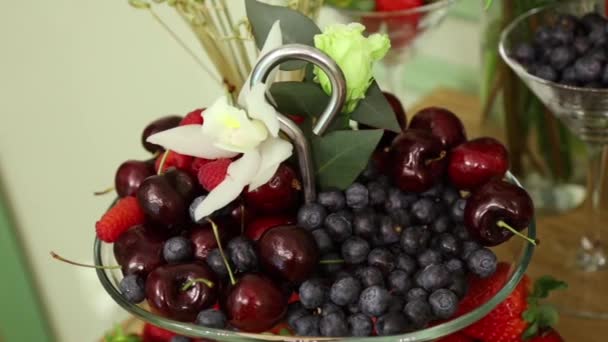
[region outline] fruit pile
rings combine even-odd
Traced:
[[[497,258],[490,248],[504,242],[516,234],[535,243],[520,232],[530,224],[533,214],[532,201],[524,190],[503,180],[509,164],[507,150],[492,137],[467,140],[462,122],[449,110],[432,107],[418,112],[408,126],[392,142],[378,147],[365,171],[346,190],[323,189],[313,203],[304,203],[299,175],[288,161],[282,162],[269,181],[253,191],[246,189],[227,206],[200,220],[195,220],[195,209],[226,177],[230,164],[238,157],[208,160],[186,156],[149,143],[148,136],[181,125],[205,125],[205,110],[196,110],[185,116],[158,119],[144,129],[142,140],[146,149],[157,156],[149,161],[126,161],[116,171],[115,184],[119,199],[96,224],[97,238],[113,245],[115,257],[124,275],[118,287],[126,301],[136,304],[146,301],[152,312],[173,320],[195,323],[205,327],[252,332],[268,332],[282,324],[291,333],[302,336],[354,336],[391,335],[416,330],[455,317],[473,279],[489,279],[497,270]]]
[[[525,42],[516,46],[512,53],[514,58],[524,66],[530,73],[546,80],[566,85],[593,88],[603,88],[608,87],[607,49],[608,35],[608,20],[598,13],[593,12],[584,15],[580,18],[565,14],[560,15],[555,22],[550,25],[539,26],[534,33],[534,38],[532,42]]]

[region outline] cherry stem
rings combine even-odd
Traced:
[[[122,267],[118,265],[114,266],[104,266],[90,265],[72,261],[61,256],[52,251],[51,250],[50,254],[54,259],[73,265],[82,267],[98,269],[109,269],[107,270],[115,269],[119,269]]]
[[[497,226],[508,230],[514,234],[524,239],[534,246],[535,246],[540,242],[536,239],[533,239],[524,234],[523,234],[512,227],[505,222],[501,220],[497,222]]]
[[[93,192],[95,196],[99,196],[107,194],[115,190],[115,188],[114,187],[110,187],[100,191]]]
[[[434,162],[444,159],[446,157],[447,153],[445,150],[442,150],[439,155],[438,157],[426,160],[425,163],[425,165],[429,165]]]
[[[157,171],[157,175],[162,175],[163,173],[163,169],[165,165],[166,161],[167,158],[170,151],[171,150],[167,150],[164,152],[159,165],[159,169]]]
[[[326,260],[321,260],[320,259],[319,264],[341,264],[345,263],[345,260],[341,259],[330,259]]]
[[[207,287],[212,288],[214,287],[214,283],[211,281],[207,279],[203,278],[195,278],[188,281],[182,286],[181,291],[186,291],[188,290],[196,284],[198,283],[202,283],[206,285]]]
[[[233,274],[232,270],[225,254],[221,243],[219,235],[218,228],[215,222],[207,217],[207,221],[211,224],[213,233],[215,238],[218,245],[218,247],[221,256],[227,269],[231,284],[233,285],[237,284]]]

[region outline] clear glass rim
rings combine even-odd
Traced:
[[[589,93],[608,94],[608,88],[586,88],[577,86],[561,84],[559,83],[543,79],[530,73],[518,62],[510,56],[507,50],[507,43],[512,33],[521,25],[531,17],[545,12],[556,11],[556,12],[561,8],[566,8],[570,6],[575,5],[583,0],[574,0],[561,3],[548,5],[530,10],[520,15],[505,27],[501,34],[499,46],[499,52],[503,60],[514,70],[518,73],[538,83],[552,87],[565,90],[586,92]]]
[[[249,341],[253,340],[266,341],[288,341],[292,342],[315,341],[332,341],[339,340],[364,342],[395,341],[427,341],[439,338],[460,330],[476,322],[485,316],[499,304],[507,298],[516,287],[525,274],[534,252],[535,246],[525,242],[525,246],[517,264],[512,264],[515,268],[510,278],[496,295],[479,307],[464,315],[441,324],[421,330],[399,335],[379,337],[369,337],[325,338],[321,337],[315,338],[297,337],[261,334],[245,333],[208,328],[193,324],[176,321],[155,314],[125,300],[118,290],[113,284],[105,270],[101,269],[96,270],[99,279],[103,287],[113,300],[129,313],[151,324],[186,335],[212,339],[219,337],[228,338],[232,341]],[[96,266],[103,266],[102,253],[102,242],[95,237],[94,246],[94,261]],[[536,221],[534,217],[527,230],[528,236],[536,240]],[[521,183],[508,171],[506,175],[507,180],[521,187]]]
[[[371,17],[383,18],[395,16],[400,16],[423,13],[446,7],[457,1],[458,0],[439,0],[428,4],[411,9],[396,11],[387,12],[369,11],[364,11],[353,9],[348,9],[340,8],[335,6],[329,5],[328,6],[338,11],[352,16]]]

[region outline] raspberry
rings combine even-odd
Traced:
[[[191,174],[197,177],[199,169],[204,165],[208,163],[214,161],[212,160],[200,158],[194,158],[191,165]]]
[[[134,196],[128,196],[121,199],[111,208],[104,214],[100,220],[96,222],[96,233],[98,238],[103,241],[110,243],[115,242],[121,234],[133,226],[144,223],[144,214],[137,200]]]
[[[211,191],[224,180],[229,166],[232,160],[228,159],[218,159],[205,164],[199,168],[198,175],[198,180],[201,185],[206,191]]]
[[[173,151],[169,151],[164,164],[162,172],[166,172],[169,168],[174,167],[178,169],[183,170],[187,172],[191,172],[191,168],[193,161],[193,157],[185,155],[180,154]],[[164,153],[161,153],[157,158],[155,162],[155,170],[158,172]]]
[[[145,324],[144,327],[142,337],[142,342],[169,342],[172,337],[176,336],[176,334],[172,332],[150,324]]]
[[[204,111],[204,109],[195,109],[189,113],[183,118],[179,124],[179,126],[190,125],[202,125],[204,121],[202,114]]]

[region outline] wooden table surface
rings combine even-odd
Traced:
[[[529,270],[529,275],[533,278],[540,275],[549,274],[559,278],[559,271],[563,264],[562,260],[557,260],[549,253],[540,253],[542,246],[551,246],[552,242],[560,240],[564,232],[585,222],[585,214],[581,211],[575,211],[571,213],[537,218],[538,235],[543,241],[542,245],[538,247]],[[418,109],[428,106],[440,106],[448,108],[457,114],[462,120],[467,128],[468,136],[473,137],[482,135],[491,135],[500,138],[500,131],[488,131],[487,127],[482,130],[480,126],[480,119],[481,107],[477,97],[449,89],[437,89],[407,111],[410,116]],[[562,315],[557,329],[567,342],[608,342],[608,321],[579,319]],[[124,323],[129,331],[140,331],[142,326],[141,322],[132,319]],[[608,294],[597,300],[605,307],[608,307]],[[574,296],[578,294],[567,294]]]

